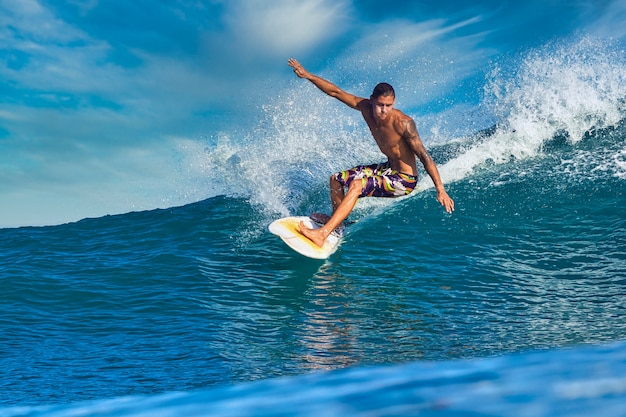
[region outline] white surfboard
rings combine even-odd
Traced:
[[[326,240],[323,247],[319,247],[299,231],[299,224],[302,220],[306,227],[316,229],[322,226],[308,217],[304,216],[293,216],[279,219],[273,222],[269,226],[269,231],[278,236],[290,247],[297,252],[305,256],[316,259],[326,259],[336,251],[341,241],[341,237],[333,232]]]

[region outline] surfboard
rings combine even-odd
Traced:
[[[276,220],[271,223],[268,228],[271,233],[280,237],[290,248],[304,256],[315,259],[326,259],[336,251],[342,239],[338,234],[332,233],[326,240],[323,247],[318,246],[299,232],[299,224],[302,220],[307,227],[316,229],[322,226],[310,218],[305,216],[292,216]]]

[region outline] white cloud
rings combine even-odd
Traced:
[[[226,111],[241,104],[240,96],[248,91],[249,87],[269,79],[272,73],[283,69],[286,58],[299,51],[305,51],[335,36],[346,27],[348,1],[315,0],[231,1],[224,3],[226,28],[221,33],[198,27],[198,39],[206,41],[196,55],[186,54],[169,55],[165,53],[141,50],[134,46],[127,50],[138,59],[139,65],[128,67],[113,63],[111,59],[117,47],[124,47],[124,39],[117,39],[115,43],[62,20],[35,0],[0,0],[0,48],[8,52],[7,65],[0,65],[0,76],[5,82],[18,87],[23,95],[16,100],[37,99],[51,104],[60,103],[69,95],[89,95],[122,105],[124,111],[154,114],[164,109],[171,115],[171,111],[185,113],[206,111],[216,107]],[[84,13],[93,8],[95,3],[91,2]]]
[[[106,42],[90,38],[87,34],[77,28],[62,21],[34,0],[2,0],[0,4],[0,29],[2,46],[7,56],[5,65],[0,65],[0,76],[5,81],[17,86],[24,95],[20,98],[38,96],[45,98],[41,93],[62,92],[69,94],[76,93],[102,93],[111,88],[107,83],[111,73],[120,70],[105,62],[111,48]]]
[[[403,107],[418,106],[432,100],[450,95],[463,79],[476,75],[484,66],[485,62],[494,54],[495,50],[478,46],[487,34],[480,33],[464,36],[455,35],[455,31],[469,27],[481,21],[479,16],[456,23],[449,23],[443,20],[435,20],[420,22],[401,20],[384,21],[375,25],[369,25],[364,33],[350,47],[345,53],[333,62],[333,67],[345,77],[358,80],[359,86],[366,83],[368,90],[354,93],[358,94],[368,94],[376,83],[383,81],[390,82],[396,88],[399,102]]]
[[[253,1],[228,1],[227,9],[224,20],[230,32],[240,44],[245,45],[247,54],[256,50],[261,53],[285,57],[296,51],[306,50],[332,38],[345,30],[348,23],[350,4],[347,0],[275,0]]]
[[[69,42],[84,38],[84,34],[75,28],[66,24],[61,20],[56,18],[49,10],[44,7],[36,0],[0,0],[0,27],[2,40],[6,42],[8,37],[13,42],[19,43],[26,48],[34,42],[47,44]],[[15,32],[19,33],[19,37],[13,36]]]
[[[609,3],[607,7],[603,9],[603,13],[592,25],[592,29],[598,36],[621,39],[626,38],[626,1],[620,0],[616,0]],[[594,1],[589,7],[592,8],[596,5]]]

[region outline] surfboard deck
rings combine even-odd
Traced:
[[[322,226],[315,222],[310,218],[305,216],[290,216],[273,221],[268,228],[271,233],[278,236],[293,250],[307,257],[315,259],[326,259],[336,251],[342,240],[340,236],[334,233],[329,236],[326,240],[323,247],[319,247],[306,237],[299,232],[299,224],[302,220],[307,227],[316,229]]]

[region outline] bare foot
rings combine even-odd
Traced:
[[[319,247],[322,247],[327,236],[325,236],[323,229],[311,229],[306,227],[302,221],[299,224],[300,233],[306,237]]]

